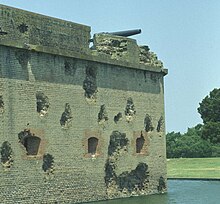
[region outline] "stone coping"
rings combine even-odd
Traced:
[[[133,64],[129,62],[120,60],[116,60],[112,59],[108,56],[103,54],[96,51],[88,50],[87,52],[77,51],[73,51],[56,48],[37,45],[25,44],[19,43],[15,41],[9,40],[11,41],[4,40],[0,40],[0,45],[22,49],[39,52],[67,57],[74,58],[91,61],[99,63],[101,63],[113,65],[130,68],[136,69],[149,71],[152,72],[160,73],[164,76],[168,74],[168,69],[164,68],[163,69],[156,67],[149,66],[135,63]]]

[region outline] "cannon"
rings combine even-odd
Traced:
[[[114,35],[118,36],[127,37],[139,34],[141,33],[141,29],[135,29],[133,30],[120,31],[116,32],[106,32],[96,33],[99,34],[105,34]],[[93,39],[90,39],[89,42],[93,42]]]
[[[139,34],[141,33],[141,29],[136,29],[132,30],[121,31],[115,32],[108,32],[103,34],[106,34],[114,35],[118,36],[127,37]]]

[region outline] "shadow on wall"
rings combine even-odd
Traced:
[[[1,54],[0,61],[1,72],[0,76],[4,78],[16,79],[23,80],[27,81],[29,77],[28,76],[28,62],[30,59],[30,55],[29,51],[25,50],[9,48],[5,47],[1,47],[0,50]]]
[[[90,62],[72,58],[67,59],[59,56],[42,53],[29,52],[25,50],[11,49],[4,48],[2,49],[3,57],[8,59],[4,63],[2,60],[2,77],[23,80],[28,80],[28,69],[27,65],[28,63],[36,81],[44,81],[54,83],[77,85],[82,86],[85,91],[85,97],[91,98],[96,93],[98,88],[107,88],[119,90],[126,90],[140,92],[155,93],[160,93],[163,74],[161,73],[155,73],[142,70],[127,68],[94,62]],[[9,69],[8,67],[13,67],[13,69]]]

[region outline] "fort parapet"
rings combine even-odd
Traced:
[[[90,27],[13,8],[0,5],[0,147],[1,158],[0,175],[0,202],[5,203],[20,203],[24,204],[37,203],[79,203],[125,197],[154,194],[166,192],[166,158],[164,108],[164,77],[168,72],[148,46],[138,46],[134,39],[108,34],[94,34],[93,39],[93,45],[89,46],[90,38]]]

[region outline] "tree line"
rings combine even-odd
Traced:
[[[188,129],[186,133],[182,134],[179,132],[173,132],[167,133],[166,137],[167,153],[167,158],[190,158],[213,157],[220,157],[220,89],[215,88],[203,99],[201,103],[199,103],[198,112],[203,120],[203,124],[199,124],[194,127]]]

